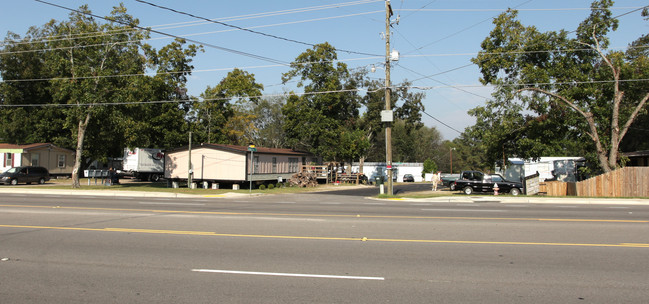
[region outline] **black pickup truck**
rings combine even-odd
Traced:
[[[474,192],[494,192],[494,185],[497,184],[499,189],[498,191],[502,193],[508,193],[512,195],[518,195],[522,193],[523,185],[519,182],[506,181],[500,174],[485,174],[479,171],[463,171],[459,179],[454,182],[454,189],[461,191],[468,195],[472,194]]]

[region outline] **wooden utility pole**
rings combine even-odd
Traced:
[[[192,133],[193,132],[189,131],[189,135],[188,154],[188,188],[192,188],[193,179],[192,178],[193,172],[192,168],[191,155],[192,137]]]
[[[385,85],[385,108],[386,112],[391,112],[391,92],[390,85],[391,87],[390,78],[390,18],[393,14],[389,0],[385,0],[386,12],[386,28],[385,32],[386,46],[386,53],[385,70],[386,74]],[[393,194],[393,183],[392,176],[393,172],[392,168],[391,131],[391,121],[385,121],[386,151],[387,186],[386,194],[391,195]]]

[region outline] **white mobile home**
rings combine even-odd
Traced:
[[[416,182],[423,182],[422,174],[423,168],[423,163],[403,163],[397,162],[392,164],[393,170],[393,177],[396,177],[396,182],[403,182],[403,176],[406,174],[412,174]],[[365,162],[363,165],[363,172],[368,178],[370,182],[374,182],[378,176],[385,178],[387,174],[386,162]],[[351,169],[353,173],[359,173],[360,167],[360,163],[354,162]]]
[[[189,173],[189,161],[191,157],[192,179],[196,182],[224,182],[239,183],[253,181],[259,182],[268,181],[287,180],[294,174],[300,171],[302,164],[319,163],[318,158],[308,153],[289,149],[281,149],[257,147],[252,151],[246,146],[215,144],[203,144],[191,147],[191,156],[188,147],[167,151],[165,155],[165,178],[174,181],[187,180]]]
[[[507,167],[504,173],[498,166],[495,172],[500,172],[507,180],[516,181],[521,181],[524,177],[533,175],[539,172],[539,180],[542,181],[554,179],[566,182],[573,182],[578,180],[578,167],[584,163],[585,159],[582,157],[541,157],[536,160],[529,160],[518,158],[509,158]]]

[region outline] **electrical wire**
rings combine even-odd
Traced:
[[[456,89],[461,91],[481,98],[488,99],[490,98],[471,92],[463,89],[443,82],[432,78],[433,77],[428,76],[424,76],[424,75],[413,70],[403,66],[404,65],[398,65],[402,68],[413,73],[423,77],[424,78],[428,79],[446,86],[452,88]]]
[[[540,51],[523,51],[501,52],[487,52],[481,54],[490,55],[501,55],[524,54],[544,53],[565,52],[588,51],[594,51],[588,47],[583,49],[567,49]],[[473,62],[465,65],[453,68],[429,75],[425,75],[412,71],[422,77],[410,81],[415,82],[448,73],[468,67],[473,66]],[[409,55],[403,56],[404,58],[425,57],[467,56],[474,56],[481,53],[457,53],[455,54],[435,54]],[[345,62],[369,60],[382,59],[384,56],[375,56],[373,57],[366,57],[346,59],[341,59],[329,61],[305,62],[300,64],[307,65],[312,63],[335,62]],[[186,71],[170,72],[161,72],[156,74],[180,74],[189,72],[194,73],[232,70],[235,68],[215,68],[213,69],[206,69]],[[4,80],[4,82],[20,82],[41,81],[58,80],[73,79],[70,77],[54,77],[50,78],[22,79],[16,79]],[[138,73],[134,74],[124,74],[108,75],[89,77],[75,77],[76,79],[93,78],[127,77],[138,76],[145,76],[153,74],[151,73]],[[286,66],[285,64],[277,64],[273,65],[253,66],[243,66],[236,68],[243,69],[273,68]],[[0,55],[16,54],[30,51],[12,51],[10,52],[0,52]],[[637,46],[635,47],[629,46],[624,48],[629,49],[642,49],[649,48],[649,46]],[[61,47],[42,50],[42,51],[68,49],[76,47]],[[608,48],[609,50],[619,48]],[[76,46],[79,48],[84,46]],[[621,46],[619,49],[624,49]]]
[[[454,131],[460,134],[462,134],[462,132],[456,129],[441,121],[435,117],[424,111],[422,111],[423,113],[441,124]]]
[[[87,76],[65,77],[35,78],[37,79],[14,79],[4,80],[2,81],[8,83],[29,82],[60,80],[83,79],[115,78],[120,77],[154,76],[157,75],[169,75],[189,73],[214,72],[217,71],[231,71],[235,69],[239,69],[246,70],[251,69],[268,68],[285,67],[285,64],[277,64],[273,65],[247,66],[208,69],[192,70],[169,72],[159,72],[139,73],[123,74],[107,75]],[[353,59],[342,59],[326,61],[305,62],[299,63],[302,65],[306,65],[318,63],[325,63],[346,62],[364,60],[371,60],[380,58],[384,58],[380,56],[378,57],[352,58]]]
[[[199,16],[189,13],[164,6],[155,4],[147,1],[141,0],[134,0],[137,2],[149,5],[158,8],[170,11],[179,14],[202,20],[213,23],[221,25],[243,31],[276,39],[308,46],[315,47],[317,44],[310,43],[266,33],[257,31],[218,21]],[[351,54],[355,54],[371,56],[378,56],[377,54],[373,54],[342,49],[336,49],[339,51]]]
[[[406,88],[411,89],[430,90],[442,88],[458,88],[456,87],[472,88],[495,87],[500,86],[523,87],[546,85],[568,85],[591,84],[599,84],[614,83],[616,80],[605,80],[601,81],[564,82],[546,83],[503,84],[495,85],[462,85],[426,87],[418,86],[391,86],[391,89]],[[89,106],[101,106],[124,105],[141,105],[163,103],[185,103],[189,100],[162,100],[160,101],[126,102],[106,103],[70,104],[0,104],[0,108],[5,107],[66,107]],[[372,90],[359,88],[353,89],[334,90],[314,92],[291,92],[279,94],[264,94],[256,96],[250,96],[246,98],[282,97],[291,95],[302,96],[317,95],[334,93],[355,92],[364,92],[371,93],[385,90],[385,86]],[[619,82],[649,82],[649,78],[647,79],[619,80]],[[232,98],[215,98],[213,99],[200,99],[203,101],[230,100]]]
[[[224,21],[233,21],[268,17],[321,10],[341,7],[346,6],[350,6],[366,4],[383,1],[384,0],[364,0],[360,1],[342,3],[316,6],[285,10],[251,14],[220,18]],[[207,23],[200,21],[190,21],[188,22],[181,22],[149,26],[153,28],[160,30],[165,29],[170,29],[183,27],[198,26]],[[117,30],[104,32],[94,32],[74,34],[70,36],[83,36],[79,38],[84,38],[97,37],[90,35],[95,34],[105,35],[105,33],[114,32],[120,33],[126,31],[133,31],[133,29],[121,29]],[[24,42],[13,40],[5,40],[12,44],[35,43],[38,41],[58,41],[55,39],[64,36],[62,35],[55,35],[38,38],[40,39],[33,42]],[[0,40],[0,47],[8,43],[1,41]],[[75,38],[62,38],[65,40],[73,39]],[[307,22],[311,20],[306,20],[303,22]],[[345,18],[349,16],[341,16]],[[320,19],[315,19],[313,20],[317,21]]]
[[[164,104],[165,103],[177,103],[198,102],[230,100],[235,97],[224,97],[222,98],[207,98],[184,100],[181,99],[171,100],[143,101],[139,102],[119,102],[97,103],[69,104],[54,104],[50,103],[46,104],[0,104],[0,108],[42,107],[79,107],[102,106],[134,105]],[[246,96],[250,99],[257,98],[284,97],[292,95],[301,96],[319,95],[335,93],[356,92],[376,92],[386,89],[384,88],[379,88],[374,90],[358,89],[348,89],[313,92],[292,92],[277,94],[265,94],[254,96]]]
[[[482,12],[505,11],[508,9],[475,9],[463,8],[461,9],[403,9],[403,11],[414,11],[437,12]],[[608,8],[593,8],[587,7],[585,8],[550,8],[528,9],[515,9],[518,11],[561,11],[594,10],[604,10]],[[645,7],[613,7],[607,9],[613,9],[617,10],[626,9],[641,9]]]
[[[148,29],[137,25],[131,24],[118,20],[108,18],[89,13],[66,7],[45,1],[41,0],[33,0],[41,3],[70,11],[90,16],[104,20],[121,24],[126,26],[140,29],[177,39],[182,39],[194,43],[235,54],[244,56],[260,60],[288,66],[290,65],[290,63],[268,57],[245,52],[219,46],[212,44],[206,43],[188,38],[186,38],[176,35],[170,34],[156,30]]]
[[[249,29],[256,28],[261,28],[295,24],[318,21],[327,20],[372,14],[383,11],[372,11],[370,12],[364,12],[360,13],[337,16],[319,18],[272,24],[249,27]],[[95,37],[106,36],[104,35],[92,35],[75,38],[65,38],[49,40],[35,40],[16,43],[16,45],[27,44],[35,44],[47,42],[78,39]],[[183,37],[190,37],[197,36],[235,31],[235,29],[230,29],[228,30],[212,31],[188,34],[184,34]],[[37,49],[18,51],[13,51],[16,53],[26,53],[43,51],[71,49],[75,47],[62,47],[60,48]],[[108,45],[105,42],[104,44],[100,44],[81,46],[76,46],[79,48]],[[152,41],[162,39],[169,39],[169,37],[162,38],[151,38],[138,41]],[[117,34],[132,30],[114,30]],[[13,52],[2,52],[0,55],[5,54],[10,54]],[[125,43],[136,43],[133,41],[126,41]]]

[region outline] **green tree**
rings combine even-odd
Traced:
[[[351,73],[347,68],[346,64],[339,62],[334,64],[337,60],[337,55],[334,47],[327,43],[319,44],[299,55],[291,65],[291,70],[283,75],[281,80],[285,83],[294,78],[299,78],[298,87],[303,87],[305,94],[300,96],[294,94],[290,95],[282,111],[285,116],[284,130],[287,136],[289,145],[294,148],[307,150],[314,154],[322,156],[325,160],[342,161],[357,159],[364,154],[368,146],[368,142],[363,133],[359,131],[359,120],[360,98],[356,91],[360,83],[359,75]]]
[[[282,113],[282,108],[285,103],[285,98],[278,96],[261,99],[258,103],[254,105],[252,112],[255,118],[253,122],[254,126],[252,138],[252,142],[262,147],[279,148],[283,148],[287,146],[287,139],[283,129],[284,121],[284,117]]]
[[[430,159],[426,159],[423,164],[422,177],[425,177],[425,174],[428,173],[433,173],[437,171],[437,165],[434,161]]]
[[[413,93],[409,91],[410,82],[406,81],[396,88],[391,95],[391,108],[394,112],[395,121],[392,127],[392,143],[393,161],[402,162],[419,162],[433,155],[431,148],[438,143],[440,135],[435,129],[424,128],[421,118],[424,107],[421,101],[426,96],[422,93]],[[365,135],[370,144],[368,151],[364,157],[374,161],[385,161],[385,126],[381,121],[381,111],[385,110],[385,98],[384,81],[378,80],[366,80],[365,82],[368,92],[362,99],[362,104],[365,108],[361,121]]]
[[[441,139],[440,133],[433,127],[423,127],[414,130],[409,127],[406,121],[398,119],[392,125],[392,158],[394,162],[421,162],[426,159],[432,159],[439,163]],[[385,161],[385,130],[380,130],[367,153],[367,159],[370,161]]]
[[[209,87],[201,95],[203,101],[196,104],[200,127],[206,135],[207,142],[246,145],[254,140],[255,127],[253,122],[255,118],[254,108],[259,101],[264,86],[255,82],[254,74],[238,69],[234,69],[214,87]]]
[[[123,5],[114,8],[106,23],[100,23],[97,18],[91,17],[87,5],[70,14],[69,20],[59,21],[53,20],[39,28],[31,28],[27,38],[21,40],[17,35],[10,34],[11,41],[3,48],[10,51],[0,58],[0,71],[7,82],[0,85],[0,95],[3,101],[2,115],[12,116],[12,120],[2,122],[2,127],[22,124],[25,131],[33,134],[19,132],[11,136],[10,141],[26,143],[46,141],[77,150],[73,173],[73,187],[79,187],[79,174],[85,158],[104,159],[108,156],[121,155],[121,150],[127,145],[150,146],[163,146],[180,143],[184,137],[181,132],[187,111],[173,103],[161,105],[141,102],[146,101],[170,99],[176,89],[184,87],[185,78],[193,67],[189,64],[198,47],[192,46],[182,48],[183,41],[177,41],[158,51],[141,42],[148,37],[147,31],[134,29],[139,21],[127,14]],[[6,104],[18,105],[29,104],[44,104],[40,107],[19,107],[7,109]],[[143,75],[148,69],[157,70],[157,74],[152,77]],[[59,39],[47,39],[54,36]],[[58,107],[49,107],[53,103]]]
[[[518,13],[511,9],[494,20],[494,29],[482,43],[482,50],[473,61],[481,68],[483,84],[492,84],[497,86],[493,101],[470,112],[481,123],[468,131],[467,136],[477,139],[487,150],[490,158],[496,159],[502,154],[537,157],[547,153],[555,155],[578,151],[586,148],[597,162],[602,171],[608,172],[617,166],[620,144],[637,117],[644,111],[649,94],[646,85],[627,80],[646,79],[649,61],[646,56],[637,52],[632,54],[616,51],[606,51],[608,44],[608,33],[616,29],[618,21],[612,17],[609,8],[612,4],[611,0],[593,1],[591,15],[581,23],[574,38],[568,30],[541,32],[532,26],[525,26],[516,19]]]
[[[2,77],[0,84],[0,133],[0,139],[7,142],[17,144],[43,142],[50,142],[62,146],[68,146],[69,133],[64,129],[65,117],[65,111],[61,107],[27,106],[25,105],[46,105],[52,103],[52,98],[49,92],[49,82],[44,80],[52,77],[45,65],[41,51],[47,47],[43,40],[49,33],[38,27],[31,27],[27,33],[25,39],[14,33],[8,33],[0,50],[0,73]]]
[[[66,124],[67,128],[77,130],[73,136],[76,140],[76,158],[72,174],[73,187],[80,188],[79,177],[86,133],[94,117],[110,117],[108,108],[100,105],[112,101],[123,101],[128,100],[126,77],[109,77],[117,73],[131,74],[143,73],[144,59],[139,52],[142,40],[147,37],[145,32],[132,30],[128,27],[116,22],[101,24],[87,14],[91,12],[84,6],[77,11],[70,14],[70,19],[59,23],[51,22],[45,26],[49,34],[66,38],[48,42],[48,46],[62,51],[45,53],[47,69],[53,74],[63,78],[51,80],[49,89],[54,102],[71,104],[71,107],[66,112],[67,119]],[[137,20],[126,14],[126,9],[122,6],[114,8],[109,18],[113,21],[125,22],[129,24],[138,24]],[[79,36],[88,33],[106,33],[102,35],[92,35],[77,40]]]
[[[185,84],[188,76],[194,68],[192,64],[193,58],[202,48],[195,45],[186,45],[186,41],[182,39],[177,39],[157,50],[147,45],[142,46],[147,59],[147,67],[155,70],[155,76],[133,77],[129,79],[129,93],[134,101],[161,100],[182,102],[155,103],[151,104],[135,103],[129,104],[118,109],[120,114],[123,114],[123,123],[119,125],[125,139],[126,147],[143,147],[162,148],[177,147],[187,143],[188,119],[191,111],[189,98],[186,94]]]

